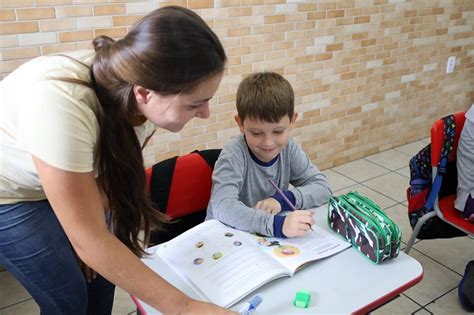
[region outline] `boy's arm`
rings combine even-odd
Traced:
[[[239,194],[245,184],[245,170],[247,161],[242,151],[237,147],[233,147],[225,146],[222,151],[215,165],[213,175],[213,181],[211,195],[207,211],[207,215],[206,219],[217,219],[225,224],[240,230],[251,232],[256,232],[265,235],[273,236],[273,227],[274,215],[247,206],[239,200]]]
[[[312,163],[307,155],[294,141],[289,141],[289,162],[291,167],[290,172],[290,183],[295,187],[288,190],[295,196],[295,207],[298,209],[308,209],[317,207],[328,202],[329,199],[332,195],[332,191],[329,186],[326,176]]]

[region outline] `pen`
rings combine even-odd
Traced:
[[[282,191],[270,177],[269,179],[268,179],[271,184],[276,190],[278,193],[283,199],[291,208],[293,211],[297,210],[295,206],[293,204],[286,196]],[[313,231],[311,224],[307,223],[308,224],[310,229]]]
[[[245,303],[245,305],[240,309],[239,314],[242,315],[250,315],[254,313],[258,305],[262,302],[262,298],[260,294],[256,294],[252,299]]]

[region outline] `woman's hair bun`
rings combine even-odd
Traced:
[[[92,42],[96,53],[97,52],[98,52],[102,49],[109,46],[115,42],[115,40],[108,36],[104,35],[97,36],[99,37],[94,38],[93,42]]]

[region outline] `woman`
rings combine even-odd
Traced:
[[[204,21],[190,10],[177,7],[165,7],[149,14],[136,24],[125,38],[115,42],[104,35],[94,40],[95,52],[91,50],[37,58],[21,66],[2,81],[0,87],[1,109],[0,218],[0,263],[25,286],[45,314],[109,314],[113,306],[114,283],[164,313],[195,313],[228,312],[213,305],[192,300],[147,268],[137,257],[144,253],[137,236],[142,228],[147,241],[151,229],[157,228],[167,219],[153,208],[146,193],[142,149],[156,126],[178,133],[192,117],[209,118],[209,100],[213,97],[222,78],[226,57],[221,43]],[[86,279],[76,260],[76,256],[86,265]]]

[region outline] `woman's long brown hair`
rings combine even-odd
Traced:
[[[162,94],[172,94],[190,91],[201,82],[222,71],[225,67],[226,57],[224,50],[218,38],[201,18],[190,10],[181,7],[169,6],[152,12],[139,21],[124,38],[115,42],[107,36],[99,36],[92,41],[97,54],[91,67],[91,80],[100,104],[97,114],[100,130],[97,153],[98,157],[99,183],[108,197],[115,234],[121,241],[137,255],[143,255],[144,251],[138,238],[139,230],[143,228],[147,244],[151,229],[159,228],[166,218],[160,211],[154,208],[147,192],[142,151],[132,123],[133,119],[138,113],[133,87],[138,85]]]

